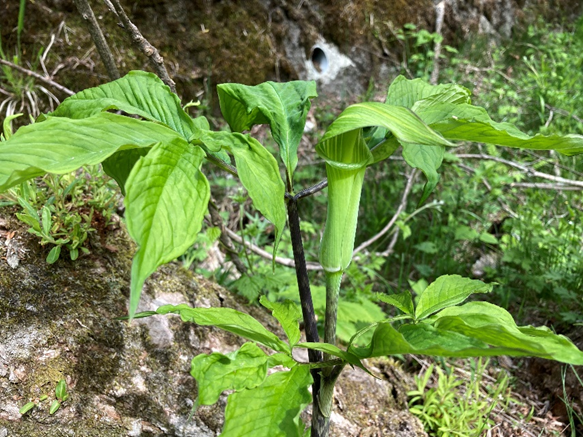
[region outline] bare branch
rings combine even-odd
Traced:
[[[573,180],[551,175],[537,171],[521,164],[498,157],[484,154],[457,154],[457,158],[480,159],[490,160],[501,163],[518,169],[532,176],[571,186],[583,187],[583,181]]]
[[[82,17],[87,24],[88,29],[93,41],[104,64],[111,80],[115,80],[120,78],[120,74],[115,63],[112,53],[110,49],[94,14],[87,0],[74,0],[77,8]]]
[[[110,2],[113,6],[118,17],[121,21],[122,26],[130,37],[137,48],[148,58],[156,73],[165,84],[170,88],[173,93],[176,93],[175,83],[170,77],[164,64],[164,60],[157,49],[147,40],[143,36],[137,27],[132,23],[118,0],[111,0]]]
[[[509,184],[510,187],[525,188],[533,188],[553,190],[564,191],[578,191],[583,190],[583,187],[579,186],[567,186],[558,184],[546,183],[535,183],[519,182],[514,183]]]
[[[254,253],[266,259],[272,260],[272,254],[249,242],[245,241],[237,234],[228,228],[225,227],[225,231],[230,238],[239,244],[243,244],[250,250]],[[274,261],[280,264],[289,267],[295,268],[295,264],[294,260],[287,258],[280,257],[276,256]],[[319,263],[311,262],[306,262],[306,266],[308,270],[317,271],[323,270]]]
[[[76,94],[71,90],[57,83],[50,79],[30,70],[0,58],[0,64],[5,65],[11,68],[21,72],[31,77],[33,77],[45,83],[66,94],[71,95]]]
[[[412,188],[415,178],[418,173],[415,169],[408,175],[407,183],[402,196],[401,201],[395,213],[391,219],[383,229],[378,233],[374,236],[357,247],[353,252],[353,256],[359,252],[363,250],[372,244],[383,236],[393,227],[401,213],[402,213],[406,206],[408,197]]]
[[[229,255],[233,263],[238,271],[243,275],[247,274],[247,268],[240,259],[237,252],[234,248],[230,238],[225,232],[225,227],[223,223],[222,219],[216,206],[214,202],[210,201],[208,205],[212,225],[218,227],[221,232],[219,239],[222,244]]]
[[[439,77],[439,61],[441,53],[441,40],[436,40],[434,47],[433,70],[431,74],[430,80],[430,84],[436,85]],[[444,18],[445,8],[445,4],[446,0],[442,0],[435,6],[436,18],[436,26],[435,33],[441,36],[443,22]]]

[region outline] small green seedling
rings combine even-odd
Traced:
[[[55,391],[55,395],[56,399],[52,401],[49,410],[49,414],[53,414],[57,412],[63,402],[65,402],[69,397],[65,380],[61,379],[57,384]],[[48,395],[44,394],[39,397],[37,402],[33,401],[29,402],[19,409],[19,414],[24,415],[35,407],[41,402],[48,399]]]

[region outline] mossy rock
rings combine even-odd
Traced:
[[[181,322],[178,316],[156,316],[128,323],[115,318],[126,313],[131,260],[135,248],[121,223],[91,240],[91,254],[74,261],[61,259],[51,266],[45,262],[47,252],[16,218],[0,211],[0,385],[0,433],[7,431],[9,436],[33,437],[61,435],[90,436],[217,436],[222,426],[225,396],[214,406],[200,408],[189,422],[188,417],[197,394],[195,381],[189,374],[191,357],[201,353],[233,351],[243,343],[242,339],[219,330]],[[369,364],[378,375],[392,375],[389,380],[375,379],[359,370],[348,369],[341,377],[338,387],[336,411],[332,419],[334,436],[378,435],[365,430],[386,429],[382,435],[424,436],[420,422],[406,411],[405,393],[411,386],[411,377],[388,361],[374,361]],[[187,303],[199,307],[230,307],[251,314],[267,327],[283,336],[275,320],[261,307],[249,305],[221,287],[173,263],[161,268],[147,281],[139,310],[152,310],[163,304]],[[70,397],[53,416],[48,411],[57,381],[66,379]],[[35,401],[44,393],[50,398],[22,417],[17,410],[28,402]],[[19,262],[15,268],[9,266],[5,258],[9,252],[18,254]],[[396,430],[409,430],[399,435]]]

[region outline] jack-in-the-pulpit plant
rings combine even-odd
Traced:
[[[423,171],[427,179],[421,202],[434,190],[445,150],[457,141],[472,141],[510,147],[557,151],[569,155],[583,153],[583,136],[528,136],[510,124],[493,122],[484,109],[471,105],[469,90],[454,84],[432,86],[420,80],[395,79],[389,88],[386,103],[361,103],[348,107],[331,125],[315,149],[326,163],[329,201],[319,259],[325,273],[327,293],[324,343],[319,341],[299,235],[297,202],[304,197],[294,191],[294,172],[298,163],[297,151],[312,98],[317,95],[314,82],[266,83],[254,87],[228,83],[217,86],[221,109],[232,131],[212,131],[205,117],[191,118],[183,109],[178,98],[153,74],[136,71],[114,82],[86,90],[66,99],[56,110],[12,134],[9,119],[4,125],[4,139],[0,144],[0,191],[46,173],[69,173],[84,165],[102,163],[104,171],[116,180],[125,196],[127,229],[139,246],[132,265],[129,318],[172,313],[179,314],[184,321],[218,327],[249,340],[237,351],[227,354],[198,355],[192,359],[191,373],[198,383],[197,405],[213,405],[224,390],[233,390],[228,399],[222,437],[328,436],[334,385],[346,363],[366,370],[365,358],[408,353],[450,357],[496,356],[535,356],[583,366],[583,353],[566,338],[545,328],[519,327],[507,311],[486,302],[463,303],[471,294],[491,292],[492,285],[454,275],[441,276],[414,298],[409,291],[380,297],[403,314],[361,329],[343,349],[336,344],[336,315],[342,275],[351,262],[362,186],[367,168],[391,156],[400,146],[406,163]],[[256,207],[276,228],[275,250],[287,221],[290,226],[302,303],[260,301],[281,324],[286,337],[282,339],[248,315],[228,308],[193,308],[186,305],[166,305],[153,312],[136,314],[142,286],[147,277],[159,266],[180,256],[193,244],[207,210],[211,190],[203,169],[214,164],[237,175]],[[284,169],[282,179],[277,159],[255,139],[243,132],[258,124],[268,124],[279,147],[279,160]],[[292,355],[293,348],[309,349],[310,363],[297,362]],[[308,432],[299,415],[312,402],[312,425]],[[303,318],[307,341],[301,342],[299,322]],[[275,365],[287,369],[269,374]],[[270,355],[257,345],[273,351]]]

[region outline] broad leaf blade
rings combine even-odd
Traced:
[[[205,144],[212,148],[222,148],[233,154],[240,180],[249,193],[255,207],[270,221],[274,224],[276,231],[276,240],[274,251],[276,250],[286,222],[285,187],[280,175],[276,160],[259,142],[250,136],[237,133],[215,132],[199,130],[195,136]]]
[[[548,327],[540,327],[536,328],[531,326],[517,327],[512,317],[506,310],[486,302],[471,302],[462,306],[445,309],[436,315],[434,319],[436,328],[465,335],[477,339],[495,347],[515,350],[517,355],[540,357],[577,365],[583,365],[583,353],[567,338],[561,335],[556,335]]]
[[[292,347],[299,341],[301,335],[300,333],[298,320],[302,318],[301,308],[295,303],[289,300],[282,302],[270,302],[265,296],[261,296],[260,302],[263,306],[272,311],[272,315],[277,319],[283,328]]]
[[[221,437],[299,437],[303,435],[303,427],[299,415],[312,399],[307,387],[313,382],[307,366],[297,366],[289,371],[275,373],[269,376],[263,384],[251,390],[243,390],[230,395],[225,412],[225,423]]]
[[[192,308],[184,304],[175,306],[173,305],[166,305],[159,308],[155,311],[159,314],[175,313],[180,315],[183,321],[193,322],[202,326],[213,326],[231,332],[244,338],[261,344],[279,352],[290,353],[290,347],[273,333],[269,331],[259,322],[249,315],[229,308]]]
[[[205,154],[199,147],[193,147],[180,138],[170,143],[160,143],[153,147],[149,154],[138,161],[126,183],[127,194],[125,198],[127,225],[129,233],[139,246],[132,265],[132,273],[129,314],[131,319],[136,310],[144,281],[159,266],[172,260],[181,255],[194,243],[196,236],[200,230],[210,195],[209,183],[199,169]]]
[[[410,291],[407,290],[403,292],[396,294],[382,294],[380,293],[376,294],[376,297],[383,302],[387,303],[399,309],[404,313],[409,315],[413,315],[414,311],[413,299]]]
[[[226,390],[239,390],[253,388],[263,383],[267,375],[267,368],[268,356],[257,346],[253,343],[245,343],[239,350],[225,355],[220,353],[200,354],[193,358],[191,364],[191,375],[196,379],[198,388],[198,405],[212,405],[218,400],[222,392]]]
[[[583,136],[574,134],[565,136],[553,135],[545,136],[540,134],[530,136],[522,132],[510,123],[500,123],[494,122],[483,108],[465,104],[455,105],[447,103],[438,103],[422,110],[439,120],[431,124],[431,128],[439,132],[446,138],[451,140],[480,142],[515,148],[519,148],[539,150],[555,150],[566,155],[572,155],[583,153]]]
[[[458,104],[461,103],[470,103],[471,92],[467,88],[454,84],[431,85],[421,79],[417,79],[409,80],[402,76],[398,76],[390,85],[387,95],[386,103],[390,105],[395,105],[413,108],[416,102],[425,99],[431,99]]]
[[[285,83],[266,82],[256,86],[249,86],[238,84],[222,84],[217,86],[217,90],[222,113],[233,131],[240,132],[250,129],[253,125],[269,123],[273,137],[280,148],[280,156],[290,176],[292,175],[297,165],[297,149],[303,133],[307,114],[311,105],[310,99],[317,96],[315,82],[293,81]]]
[[[55,117],[20,128],[11,138],[0,145],[0,192],[25,180],[48,173],[64,174],[73,171],[82,166],[98,164],[121,148],[148,147],[157,142],[168,142],[177,138],[177,134],[165,126],[108,113],[100,113],[92,117],[78,120]]]
[[[403,143],[403,158],[411,167],[420,169],[425,175],[427,179],[419,204],[422,204],[429,196],[436,186],[439,180],[439,175],[436,170],[441,166],[445,152],[445,146],[428,146],[417,144],[411,144]]]
[[[450,142],[426,125],[417,115],[407,108],[374,102],[366,102],[350,106],[331,124],[321,141],[323,142],[331,138],[356,129],[373,126],[380,126],[388,129],[401,144],[406,143],[421,144],[433,146],[453,146]]]
[[[492,291],[493,286],[490,284],[486,284],[478,280],[473,280],[456,275],[444,275],[437,279],[427,287],[418,300],[415,312],[415,319],[420,320],[442,309],[462,303],[465,300],[472,294],[477,293],[488,293]]]
[[[125,184],[134,166],[141,157],[146,156],[150,149],[151,148],[134,148],[119,151],[110,156],[102,162],[102,166],[105,173],[114,179],[118,184],[123,195],[125,195]]]
[[[188,139],[195,127],[192,118],[182,109],[179,98],[154,74],[142,71],[131,71],[125,76],[119,79],[93,88],[89,88],[65,99],[51,115],[77,119],[86,118],[103,111],[115,109],[140,116],[148,120],[161,122],[180,134],[183,138]]]
[[[297,344],[297,347],[320,351],[333,356],[343,359],[343,360],[368,372],[358,357],[348,351],[344,351],[334,345],[326,343],[305,342]]]

